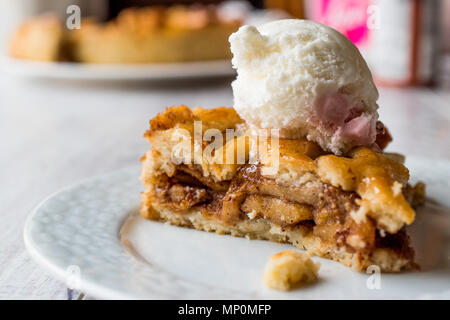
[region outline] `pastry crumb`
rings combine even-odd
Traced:
[[[403,188],[402,184],[396,181],[394,181],[392,187],[393,195],[396,197],[402,194],[402,190]]]
[[[247,213],[248,218],[252,220],[255,219],[256,215],[257,216],[256,210],[253,210]]]
[[[302,283],[312,282],[318,279],[318,272],[321,264],[312,261],[309,254],[297,252],[292,250],[284,250],[286,251],[279,252],[271,256],[266,264],[263,277],[263,281],[266,286],[272,289],[286,291],[291,289]]]

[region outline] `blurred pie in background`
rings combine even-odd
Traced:
[[[84,19],[80,29],[69,31],[57,17],[49,14],[30,19],[21,24],[13,35],[10,44],[10,55],[15,58],[43,61],[69,61],[87,63],[131,64],[197,61],[227,59],[231,58],[231,53],[229,48],[228,37],[239,28],[243,21],[238,14],[234,17],[229,14],[223,14],[216,6],[188,6],[178,5],[169,7],[126,8],[116,18],[106,23],[99,23],[92,19]]]
[[[65,60],[64,53],[66,46],[63,44],[66,42],[65,31],[62,22],[54,14],[46,14],[39,17],[32,18],[23,22],[21,26],[16,30],[11,39],[9,50],[11,56],[15,58],[43,61],[60,61]]]

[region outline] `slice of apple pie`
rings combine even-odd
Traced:
[[[388,133],[379,124],[377,142],[373,147],[355,147],[343,156],[337,156],[325,151],[317,144],[305,139],[281,139],[268,138],[265,145],[258,142],[262,136],[246,129],[246,125],[233,108],[204,109],[200,108],[190,109],[185,106],[176,106],[167,109],[150,121],[150,128],[145,135],[153,147],[142,158],[143,166],[141,178],[145,187],[142,197],[141,213],[144,217],[154,220],[165,221],[175,225],[243,237],[290,243],[313,254],[338,261],[357,270],[362,270],[371,265],[378,265],[383,272],[396,272],[417,268],[405,227],[414,221],[415,213],[412,207],[424,201],[424,185],[420,183],[413,187],[408,184],[409,174],[399,155],[385,153],[381,150],[389,139]]]

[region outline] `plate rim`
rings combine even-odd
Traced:
[[[33,242],[30,238],[31,234],[32,221],[34,217],[45,204],[54,197],[64,192],[98,179],[106,178],[110,176],[116,175],[130,171],[136,171],[140,169],[141,165],[125,166],[120,169],[107,172],[95,175],[89,178],[85,178],[64,187],[50,194],[37,204],[33,210],[31,210],[24,223],[23,239],[27,251],[37,264],[43,267],[46,271],[65,284],[67,280],[67,274],[65,269],[55,263],[52,259],[41,252],[38,247],[34,247]],[[156,300],[173,299],[178,300],[184,298],[178,297],[174,297],[165,295],[158,290],[146,291],[144,295],[140,295],[129,291],[125,292],[121,292],[114,288],[110,288],[104,285],[96,283],[95,281],[81,277],[78,291],[84,292],[92,296],[97,299],[124,300],[136,300],[149,299]],[[120,226],[116,236],[120,236],[120,232],[124,224],[131,215],[126,215],[120,219]],[[218,300],[224,298],[213,297],[211,298],[201,298],[208,300]],[[204,287],[204,285],[187,280],[189,284],[199,285]],[[121,240],[121,248],[125,253],[130,254],[124,247]],[[230,293],[234,290],[228,290]]]
[[[232,68],[231,59],[224,59],[184,62],[166,63],[130,64],[93,64],[70,62],[57,62],[37,61],[15,58],[2,54],[0,57],[0,69],[9,75],[32,79],[35,78],[59,80],[128,81],[142,81],[199,78],[216,77],[235,76],[237,72]]]
[[[47,257],[35,247],[30,238],[31,234],[32,220],[44,204],[59,194],[87,182],[122,172],[140,169],[140,165],[133,165],[89,177],[68,185],[50,194],[41,201],[31,210],[26,219],[24,225],[23,237],[25,246],[27,251],[33,259],[36,262],[56,278],[66,284],[67,278],[66,270],[65,270],[53,262],[52,259]],[[146,292],[145,297],[138,295],[134,295],[129,292],[121,292],[112,288],[107,287],[94,281],[85,279],[82,276],[80,283],[80,290],[85,292],[97,298],[104,299],[110,299],[114,300],[121,299],[127,300],[134,299],[165,299],[163,297],[158,296],[158,292]],[[432,160],[419,156],[407,156],[407,161],[431,162],[439,163],[450,168],[450,160],[443,158],[435,158]],[[124,221],[120,221],[122,226]]]
[[[47,257],[41,253],[34,247],[30,238],[31,234],[30,233],[33,218],[44,204],[55,196],[63,192],[89,181],[110,175],[118,172],[130,170],[138,166],[128,166],[123,168],[96,175],[89,178],[83,178],[76,182],[70,184],[51,193],[42,200],[31,210],[26,219],[24,224],[23,239],[26,250],[33,260],[65,285],[67,280],[66,271],[55,264]],[[81,277],[80,288],[84,291],[88,292],[97,298],[103,299],[120,300],[130,300],[138,298],[130,295],[119,292],[87,280]],[[158,299],[156,296],[154,299]]]

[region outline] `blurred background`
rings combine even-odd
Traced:
[[[0,1],[0,42],[4,52],[8,47],[8,42],[12,33],[24,19],[47,12],[55,12],[62,18],[67,17],[66,9],[71,4],[80,5],[82,16],[94,16],[100,21],[112,20],[124,9],[130,7],[165,6],[201,4],[205,5],[226,6],[227,10],[245,18],[240,22],[255,24],[279,18],[291,17],[309,19],[331,26],[344,34],[358,46],[368,62],[378,85],[387,86],[401,86],[432,85],[446,88],[450,88],[450,0],[253,0],[231,1],[209,0],[62,0],[55,1],[38,0]]]
[[[82,179],[131,166],[139,166],[139,159],[150,146],[142,136],[149,125],[149,120],[168,106],[184,104],[190,107],[201,107],[233,106],[233,95],[230,84],[235,76],[230,64],[231,57],[227,40],[229,33],[241,24],[258,24],[275,19],[291,17],[315,20],[339,30],[358,46],[369,64],[379,89],[380,118],[389,129],[394,139],[386,150],[412,156],[450,159],[450,0],[266,0],[234,1],[194,0],[0,0],[0,168],[0,244],[0,299],[67,299],[67,287],[36,266],[25,250],[22,237],[24,221],[31,210],[44,198],[57,190]],[[163,6],[174,8],[180,4],[194,7],[189,10],[171,10],[172,19],[166,19],[166,33],[155,27],[160,10],[129,11],[124,15],[123,10],[130,7]],[[80,32],[71,33],[62,21],[68,17],[67,7],[74,4],[80,6],[82,17],[95,17],[99,24],[82,20]],[[155,49],[154,40],[167,46],[165,54],[157,56],[160,61],[169,57],[181,63],[166,63],[162,66],[150,61]],[[137,79],[148,79],[151,71],[153,76],[170,76],[174,79],[131,82]],[[210,10],[199,10],[199,4],[215,7],[221,24]],[[197,73],[197,77],[191,79],[175,77],[187,71]],[[52,11],[60,20],[48,17],[28,19]],[[442,195],[442,185],[426,182]],[[220,59],[225,64],[203,61],[206,57]],[[186,59],[197,60],[190,69],[186,69]],[[139,62],[137,67],[116,64]],[[113,72],[119,82],[107,79]],[[106,66],[91,65],[96,62],[111,63]],[[5,70],[15,71],[18,76],[13,76]],[[165,35],[174,42],[167,45]],[[76,48],[66,45],[78,41]],[[99,81],[96,72],[102,73],[103,78]],[[72,58],[77,47],[78,59]],[[15,39],[15,51],[10,50]],[[38,74],[48,77],[31,77]]]

